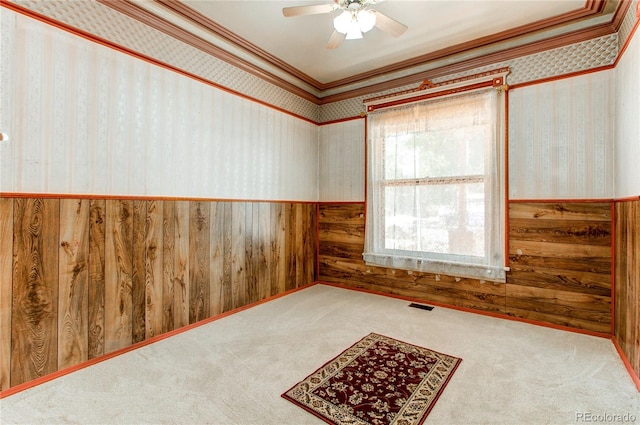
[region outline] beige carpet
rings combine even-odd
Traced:
[[[404,301],[321,285],[311,287],[167,339],[0,400],[0,423],[5,424],[278,424],[323,424],[321,420],[281,397],[282,393],[363,336],[374,332],[464,359],[424,424],[578,424],[603,415],[635,415],[635,422],[640,423],[640,396],[609,340],[437,307],[431,312],[412,308]]]

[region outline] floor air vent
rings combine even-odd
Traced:
[[[433,310],[435,308],[432,306],[424,305],[420,304],[412,303],[408,306],[411,307],[429,311]]]

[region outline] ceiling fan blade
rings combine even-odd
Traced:
[[[376,18],[375,26],[384,31],[390,34],[394,37],[398,37],[404,33],[408,28],[407,26],[391,18],[376,10],[375,12]]]
[[[328,13],[334,10],[334,4],[324,4],[322,5],[310,5],[302,6],[286,7],[282,9],[283,15],[286,17],[292,17],[305,15],[318,14]]]
[[[326,47],[328,49],[334,49],[338,47],[342,42],[345,38],[346,35],[334,30],[334,31],[330,38]]]

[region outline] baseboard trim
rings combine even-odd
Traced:
[[[611,338],[615,348],[620,358],[628,372],[630,376],[639,393],[640,391],[640,376],[637,375],[633,368],[631,364],[615,336]]]

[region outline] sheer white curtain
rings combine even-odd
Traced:
[[[495,87],[430,100],[369,115],[367,213],[364,258],[367,264],[489,280],[504,280],[504,119],[504,93]]]

